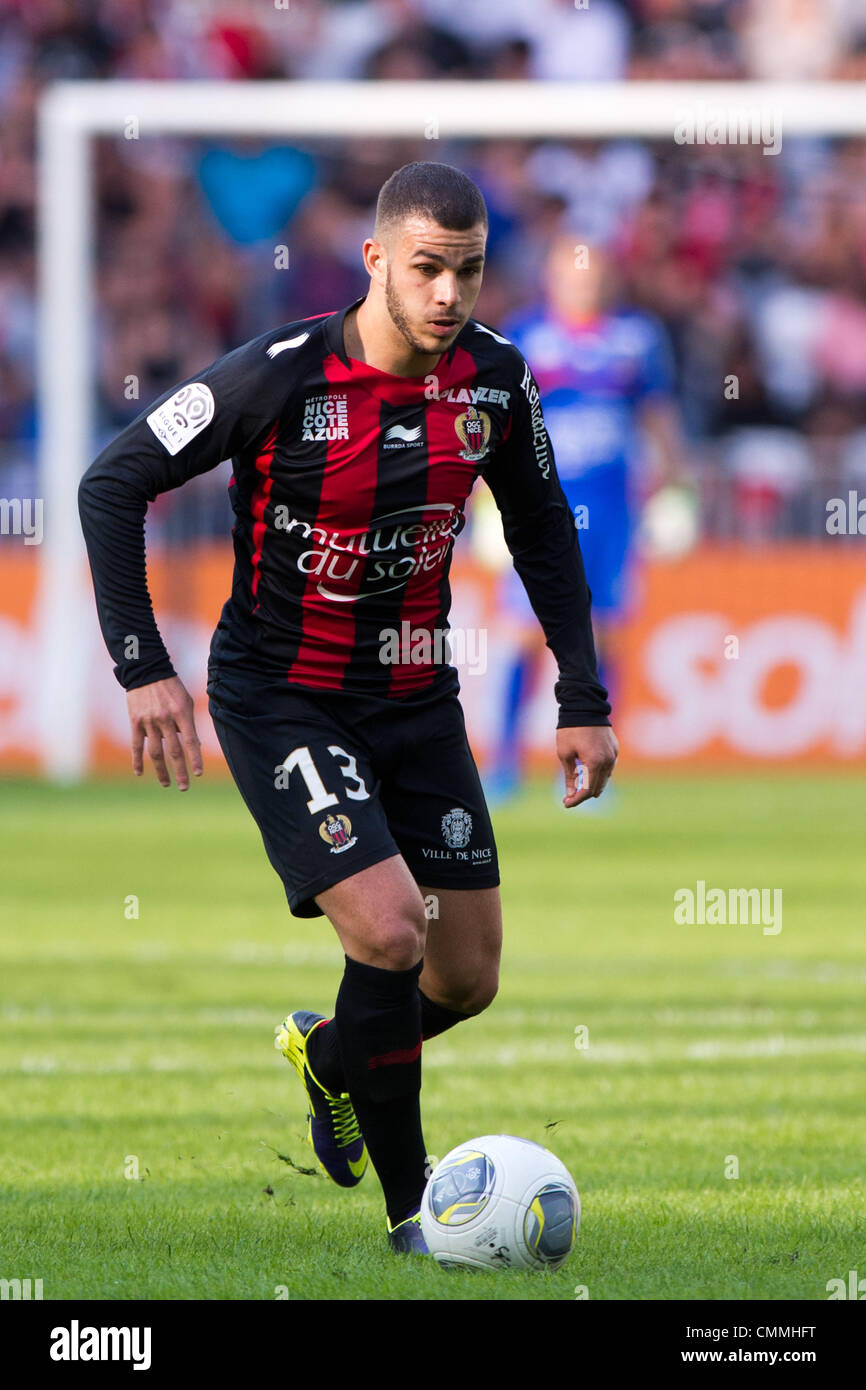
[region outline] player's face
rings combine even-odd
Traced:
[[[482,225],[460,232],[443,228],[433,221],[421,217],[406,219],[393,239],[386,265],[385,292],[387,308],[394,324],[408,345],[419,354],[440,354],[450,346],[472,313],[481,287],[487,231]]]
[[[553,309],[567,319],[582,319],[600,312],[604,304],[606,279],[606,264],[604,254],[598,246],[581,244],[576,236],[560,235],[554,241],[546,261],[544,279],[547,301]]]

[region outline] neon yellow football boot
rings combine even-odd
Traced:
[[[328,1021],[324,1016],[305,1011],[297,1011],[290,1015],[276,1029],[275,1046],[290,1063],[301,1080],[308,1101],[308,1123],[307,1140],[314,1150],[319,1166],[326,1175],[339,1186],[349,1188],[358,1185],[366,1170],[368,1159],[365,1143],[348,1094],[332,1095],[316,1078],[310,1066],[307,1054],[308,1040],[314,1031]]]

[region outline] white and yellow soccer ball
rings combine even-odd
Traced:
[[[532,1141],[509,1135],[486,1135],[459,1145],[434,1166],[421,1205],[421,1227],[429,1250],[440,1265],[484,1268],[555,1269],[563,1263],[574,1246],[580,1220],[580,1197],[570,1173],[555,1155]]]

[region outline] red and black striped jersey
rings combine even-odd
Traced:
[[[122,686],[131,689],[175,674],[155,621],[146,582],[144,524],[148,502],[232,457],[234,580],[212,643],[212,659],[280,674],[290,683],[310,689],[354,691],[397,699],[457,688],[455,668],[436,660],[437,643],[413,644],[412,658],[383,660],[383,633],[443,633],[448,626],[450,561],[470,491],[479,475],[488,483],[502,515],[505,539],[559,667],[560,724],[606,724],[610,710],[597,670],[590,620],[590,601],[573,517],[559,482],[535,380],[519,350],[488,326],[470,318],[429,376],[397,377],[346,355],[342,325],[353,304],[333,313],[285,324],[232,351],[155,401],[102,451],[82,478],[78,500],[103,633]]]

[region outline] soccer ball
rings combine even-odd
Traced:
[[[486,1135],[457,1146],[436,1165],[425,1188],[421,1208],[421,1226],[428,1249],[440,1265],[486,1268],[554,1269],[563,1263],[573,1247],[580,1220],[580,1201],[576,1186],[567,1169],[552,1153],[532,1141],[508,1135]]]

